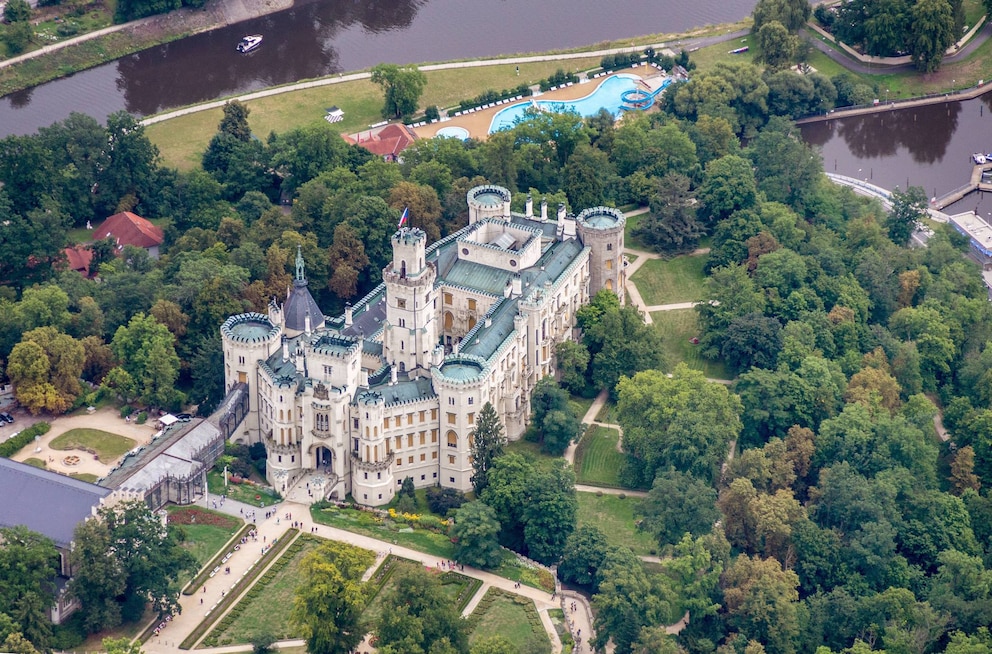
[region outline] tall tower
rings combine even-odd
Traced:
[[[418,368],[428,370],[431,366],[431,354],[438,341],[439,335],[434,286],[436,275],[435,265],[426,261],[426,233],[418,228],[402,228],[392,236],[393,260],[383,271],[383,277],[386,287],[386,318],[383,329],[383,352],[387,361],[401,372],[413,371]]]
[[[607,207],[594,207],[582,211],[576,218],[579,238],[583,245],[590,248],[590,274],[589,293],[590,297],[605,288],[617,294],[622,305],[625,299],[624,287],[626,279],[623,267],[624,234],[625,216],[618,209]]]

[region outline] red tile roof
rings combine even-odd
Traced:
[[[353,137],[344,137],[349,142],[358,145],[381,157],[396,158],[403,150],[411,145],[416,138],[415,134],[404,125],[398,124],[390,124],[370,136],[362,137],[360,133],[358,141]]]
[[[114,238],[120,246],[132,245],[146,249],[160,245],[164,240],[164,231],[147,220],[130,212],[121,212],[110,217],[100,226],[95,230],[92,236],[92,240],[101,240],[110,236]]]
[[[89,276],[89,267],[93,257],[93,253],[88,247],[78,245],[64,249],[69,269],[77,271],[81,273],[85,276]]]

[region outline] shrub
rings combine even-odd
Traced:
[[[547,91],[553,86],[560,86],[569,82],[578,82],[578,77],[572,73],[566,73],[563,69],[559,69],[548,78],[539,83],[540,89],[543,91]]]
[[[437,106],[431,106],[426,108],[425,113],[425,118],[430,121],[437,121],[440,117],[440,113]]]
[[[143,424],[147,421],[148,415],[146,411],[141,411],[137,416],[136,420],[137,424]]]
[[[58,25],[56,29],[58,36],[63,37],[68,37],[75,36],[79,31],[79,25],[74,21],[67,21]]]
[[[31,442],[37,436],[42,435],[48,432],[50,428],[49,424],[45,422],[39,422],[18,433],[17,435],[0,444],[0,457],[9,457]]]
[[[627,497],[625,493],[619,493],[618,495],[618,499],[623,500]]]
[[[460,508],[466,501],[464,494],[454,489],[435,487],[427,488],[426,495],[428,506],[431,512],[443,516],[447,516],[450,510]]]
[[[120,417],[125,418],[129,416],[133,413],[135,409],[128,405],[123,405],[120,410]]]

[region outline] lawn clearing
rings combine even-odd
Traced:
[[[72,473],[68,476],[89,483],[95,483],[99,478],[97,475],[90,473]]]
[[[647,306],[705,300],[705,276],[704,269],[707,259],[706,255],[685,255],[670,259],[652,259],[645,262],[634,274],[631,280],[636,286]]]
[[[513,595],[495,588],[490,588],[470,618],[471,631],[468,642],[473,645],[481,639],[496,635],[500,635],[516,645],[518,651],[531,653],[551,651],[551,645],[532,600],[524,597]]]
[[[661,334],[662,347],[667,365],[673,367],[680,362],[685,362],[690,368],[701,370],[707,378],[722,379],[733,379],[723,363],[710,361],[701,356],[700,346],[690,343],[691,338],[700,336],[698,317],[695,309],[680,309],[678,310],[652,312],[653,327]]]
[[[344,113],[344,119],[332,128],[339,133],[354,133],[382,120],[383,95],[380,88],[366,79],[289,92],[245,102],[250,111],[248,122],[254,134],[264,140],[272,132],[281,133],[310,124],[322,124],[327,107],[338,106]],[[425,72],[428,82],[421,100],[421,107],[435,106],[448,107],[476,96],[489,89],[498,90],[514,87],[522,83],[535,84],[560,68],[570,71],[583,70],[598,65],[599,59],[590,57],[565,61],[538,62],[520,65],[520,75],[516,75],[516,66],[511,64],[463,68]],[[218,108],[194,113],[150,125],[145,129],[149,139],[159,148],[164,164],[186,171],[200,167],[202,155],[216,131],[223,114],[222,109]]]
[[[572,408],[581,421],[595,400],[595,397],[591,398],[585,398],[575,395],[571,395],[569,401]]]
[[[53,439],[50,443],[50,448],[58,450],[81,450],[96,454],[102,463],[109,463],[117,459],[134,447],[136,443],[133,439],[96,429],[84,428],[72,429]]]
[[[279,503],[282,499],[272,488],[243,483],[230,483],[225,487],[222,473],[212,469],[207,473],[208,492],[212,495],[226,494],[229,499],[235,500],[246,503],[252,506],[269,506]]]
[[[578,483],[610,487],[621,487],[619,476],[619,471],[625,460],[624,455],[617,449],[620,438],[619,432],[615,429],[598,426],[592,426],[583,436],[576,450],[575,461],[576,479]]]
[[[45,461],[39,458],[33,457],[26,459],[22,462],[37,468],[44,469],[48,466]]]
[[[655,555],[659,544],[647,533],[638,530],[635,523],[636,509],[641,500],[634,497],[627,497],[623,499],[616,495],[604,494],[600,496],[595,493],[577,492],[578,506],[577,526],[594,526],[601,530],[611,544],[627,546],[637,555]]]
[[[203,646],[220,646],[250,642],[252,637],[263,632],[271,633],[278,641],[300,636],[289,619],[296,589],[300,582],[299,567],[304,557],[321,546],[324,540],[313,537],[303,536],[282,555],[286,560],[280,560],[258,580],[245,597],[241,598],[229,615],[222,619],[211,633],[204,639]],[[350,546],[341,544],[342,548]]]
[[[374,514],[354,509],[344,509],[332,506],[324,508],[311,507],[311,517],[315,522],[394,543],[444,559],[454,559],[454,547],[447,536],[424,529],[414,529],[408,525],[395,522],[387,518],[380,518]]]
[[[532,464],[545,467],[552,465],[561,460],[561,457],[552,456],[542,451],[540,443],[532,442],[521,439],[507,443],[503,450],[507,453],[514,452],[519,454]]]
[[[182,544],[194,557],[200,567],[206,564],[231,538],[243,525],[243,521],[229,515],[199,507],[169,505],[167,508],[169,524],[179,525],[186,535],[186,539]]]
[[[631,248],[650,252],[654,250],[632,234],[645,214],[641,213],[634,215],[625,215],[624,242],[625,248]]]

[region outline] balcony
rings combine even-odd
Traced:
[[[371,462],[363,461],[357,454],[353,452],[352,457],[353,466],[364,472],[379,472],[388,470],[393,460],[389,459],[378,462]]]

